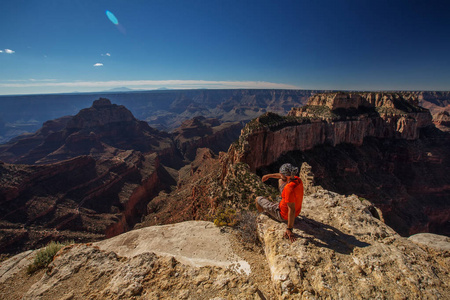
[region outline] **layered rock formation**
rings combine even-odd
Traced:
[[[423,92],[412,92],[417,95],[417,97],[421,106],[429,109],[433,116],[443,111],[450,112],[450,92],[448,91],[437,92],[429,91],[425,91]]]
[[[43,127],[34,134],[20,137],[0,146],[0,160],[10,163],[29,164],[41,164],[59,161],[82,155],[88,155],[98,158],[112,149],[135,150],[145,153],[166,152],[174,152],[174,146],[169,135],[152,128],[145,122],[136,120],[131,112],[124,107],[113,104],[107,99],[100,98],[93,103],[92,107],[82,110],[76,115],[72,117],[67,117],[44,123]]]
[[[155,155],[144,156],[137,151],[116,151],[113,158],[96,160],[91,157],[83,156],[57,163],[46,165],[33,166],[4,164],[0,164],[0,205],[1,209],[0,252],[12,253],[46,244],[51,240],[64,240],[87,241],[100,239],[127,231],[140,219],[143,209],[151,198],[171,183],[171,178],[159,163]]]
[[[429,112],[417,106],[417,100],[414,95],[407,97],[401,94],[368,93],[358,94],[332,93],[313,96],[305,107],[293,109],[286,118],[273,114],[266,114],[250,122],[243,130],[239,141],[230,148],[231,160],[248,163],[251,169],[260,172],[275,172],[282,162],[289,161],[300,165],[304,160],[312,166],[316,182],[328,189],[344,194],[355,193],[374,202],[383,211],[387,223],[404,236],[426,231],[448,235],[449,221],[447,200],[450,194],[450,178],[446,171],[450,166],[448,151],[450,144],[449,136],[433,128]]]
[[[16,257],[0,265],[0,289],[3,299],[53,299],[57,297],[65,299],[83,299],[87,298],[110,299],[122,299],[126,298],[139,299],[212,299],[216,297],[223,297],[235,299],[245,299],[261,292],[251,274],[250,264],[237,255],[231,244],[232,235],[221,230],[209,222],[186,222],[180,224],[141,229],[107,240],[94,244],[82,244],[69,246],[60,251],[47,272],[41,272],[30,277],[24,273],[27,263],[35,256],[37,251]],[[263,286],[259,288],[266,291],[267,287]],[[28,284],[33,280],[34,284]]]
[[[268,111],[274,112],[284,116],[292,107],[304,105],[310,96],[325,91],[305,90],[168,90],[166,91],[155,91],[124,93],[102,93],[102,97],[109,98],[113,103],[121,104],[128,108],[136,118],[147,121],[149,125],[160,130],[170,131],[181,125],[184,121],[200,115],[210,118],[217,118],[224,122],[249,121]],[[46,95],[0,96],[0,118],[3,118],[6,124],[5,133],[0,135],[0,143],[7,142],[12,138],[26,132],[30,133],[38,130],[45,121],[68,115],[74,115],[81,109],[90,105],[98,94],[53,94]],[[420,100],[420,105],[430,110],[433,116],[444,109],[450,112],[450,92],[405,92],[401,94],[413,94]]]
[[[446,111],[444,111],[435,115],[433,119],[433,123],[437,126],[436,127],[443,131],[449,132],[450,130],[450,113]]]
[[[318,145],[327,144],[334,146],[343,143],[353,144],[358,146],[363,144],[364,138],[368,137],[383,138],[393,138],[413,140],[418,138],[420,128],[432,125],[431,116],[427,110],[416,106],[417,100],[412,98],[409,100],[398,94],[371,93],[361,94],[334,93],[330,94],[319,94],[312,97],[304,107],[294,108],[289,112],[287,117],[283,117],[270,113],[265,114],[250,122],[242,131],[239,143],[235,143],[231,149],[232,155],[236,155],[235,160],[248,163],[253,170],[274,163],[282,154],[295,150],[306,151]],[[253,150],[263,155],[252,155]]]
[[[196,158],[196,152],[198,148],[209,148],[217,155],[221,151],[227,151],[231,143],[238,139],[242,128],[242,124],[238,122],[230,122],[222,123],[217,119],[208,119],[204,117],[196,117],[183,122],[181,126],[171,132],[174,137],[174,140],[177,147],[187,160],[192,161]]]
[[[254,118],[267,111],[273,111],[284,115],[291,107],[298,105],[304,104],[309,97],[318,91],[310,90],[196,90],[188,91],[166,91],[158,97],[165,97],[166,101],[171,104],[169,108],[161,108],[161,110],[154,112],[147,112],[150,116],[141,115],[140,117],[156,128],[166,130],[171,130],[181,125],[182,122],[200,115],[209,118],[216,118],[223,122],[246,122]]]
[[[295,220],[294,232],[298,239],[292,243],[282,237],[286,226],[263,215],[258,218],[258,232],[263,243],[265,258],[258,253],[247,250],[228,233],[231,229],[221,229],[208,222],[187,222],[178,224],[143,228],[94,244],[79,244],[61,249],[46,271],[41,271],[31,276],[24,273],[26,268],[37,252],[25,252],[0,264],[0,291],[5,299],[54,299],[56,295],[65,299],[77,299],[95,297],[110,299],[132,298],[137,299],[157,298],[188,299],[328,299],[382,298],[391,299],[445,299],[449,297],[450,267],[448,239],[434,236],[432,240],[427,237],[405,239],[379,220],[380,216],[372,210],[372,205],[354,195],[347,197],[317,187],[314,193],[305,196],[301,215]]]
[[[0,252],[12,253],[44,244],[51,240],[64,240],[89,241],[119,234],[130,229],[140,220],[148,202],[162,190],[176,184],[173,178],[160,163],[162,159],[166,165],[179,165],[182,160],[169,134],[160,132],[149,127],[147,123],[138,120],[124,107],[113,104],[107,99],[102,98],[93,102],[92,107],[80,111],[77,115],[49,121],[35,134],[18,138],[0,147],[1,159],[17,164],[0,163],[0,197],[1,209]],[[35,165],[23,165],[17,163],[29,163]]]

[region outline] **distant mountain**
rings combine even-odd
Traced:
[[[93,100],[101,97],[110,99],[112,102],[126,106],[138,120],[146,120],[154,129],[170,131],[178,127],[185,121],[198,116],[203,116],[207,118],[216,118],[223,122],[247,122],[266,112],[273,112],[285,116],[291,108],[304,105],[309,97],[323,91],[315,90],[252,90],[248,89],[232,90],[162,90],[140,91],[136,90],[122,91],[111,91],[92,93],[7,96],[0,96],[0,116],[6,124],[10,125],[0,136],[0,143],[3,143],[20,134],[33,132],[39,129],[44,122],[69,115],[74,115],[80,110],[91,105]],[[450,112],[450,92],[413,92],[419,99],[420,105],[431,110],[434,116],[433,107]],[[31,120],[39,121],[34,123],[28,122]],[[436,113],[441,111],[436,109]]]
[[[125,87],[117,87],[119,88],[115,88],[104,91],[106,92],[124,92],[135,91],[135,90]]]
[[[95,101],[90,108],[82,109],[78,114],[45,122],[42,128],[38,130],[35,134],[17,137],[9,142],[0,146],[0,160],[5,162],[27,164],[44,164],[71,158],[82,155],[90,155],[94,157],[101,157],[107,154],[115,153],[116,149],[123,150],[135,150],[145,153],[163,151],[170,151],[174,146],[169,134],[151,128],[146,122],[137,120],[130,111],[121,105],[111,104],[110,100],[104,98]]]

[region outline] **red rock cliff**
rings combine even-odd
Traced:
[[[405,236],[419,232],[431,232],[450,235],[447,200],[450,194],[450,178],[447,171],[450,166],[449,152],[450,146],[449,135],[436,129],[431,122],[431,116],[428,111],[417,106],[415,96],[408,97],[402,94],[334,94],[313,96],[306,106],[292,109],[288,116],[284,117],[268,113],[252,121],[243,129],[239,141],[230,146],[229,155],[231,162],[246,162],[254,172],[275,172],[282,162],[289,162],[300,164],[306,162],[311,165],[316,182],[328,189],[343,194],[356,194],[371,201],[382,210],[386,223]]]
[[[235,143],[229,148],[234,160],[248,163],[253,170],[272,164],[282,155],[290,151],[304,151],[323,144],[335,146],[342,143],[348,143],[360,146],[366,137],[403,139],[414,140],[418,138],[420,128],[432,125],[431,116],[428,111],[417,106],[417,99],[412,96],[408,97],[400,94],[366,93],[357,94],[334,93],[330,94],[319,94],[311,97],[306,106],[292,109],[286,118],[269,113],[263,115],[249,123],[241,132],[241,136],[238,143]]]

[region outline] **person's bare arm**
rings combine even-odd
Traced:
[[[262,182],[268,181],[267,180],[272,178],[277,179],[281,179],[285,181],[286,181],[286,176],[285,176],[280,173],[275,173],[271,174],[267,174],[262,176]]]
[[[294,225],[295,219],[295,203],[287,203],[288,209],[288,223],[287,228],[285,232],[284,237],[288,239],[292,242],[296,241],[297,238],[296,238],[294,234],[290,229],[292,229]]]

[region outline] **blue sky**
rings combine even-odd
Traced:
[[[94,1],[74,0],[2,1],[0,8],[0,95],[18,94],[102,91],[123,86],[133,89],[180,88],[282,88],[305,89],[381,90],[450,90],[450,1],[378,0],[241,1],[228,0],[216,1],[126,0]],[[114,14],[120,24],[115,25],[107,17],[106,10]]]

